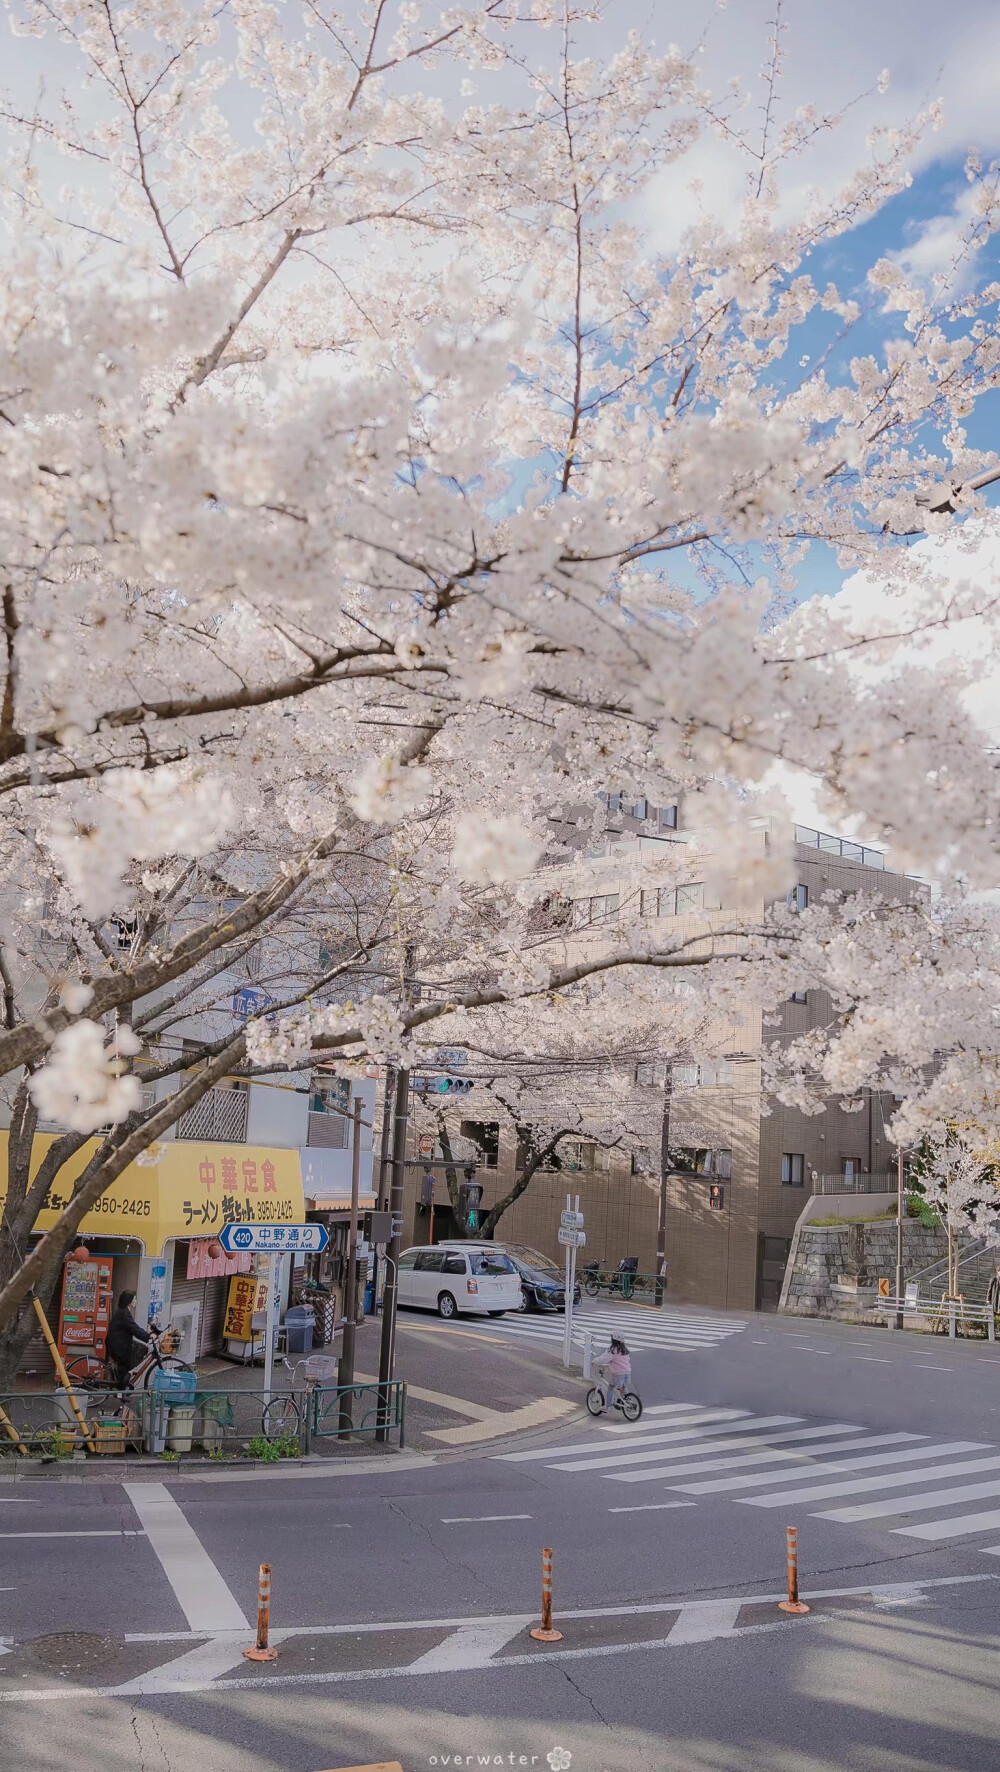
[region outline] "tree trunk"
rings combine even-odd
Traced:
[[[542,1147],[535,1149],[534,1153],[521,1169],[508,1193],[491,1208],[477,1234],[482,1240],[492,1240],[497,1225],[504,1214],[525,1192],[538,1169],[550,1155],[554,1154],[561,1139],[568,1135],[565,1130],[561,1130]]]
[[[460,1186],[450,1141],[450,1136],[443,1114],[437,1114],[438,1138],[445,1161],[445,1176],[449,1199],[455,1221],[457,1237],[464,1239],[466,1235],[466,1227],[461,1211]]]

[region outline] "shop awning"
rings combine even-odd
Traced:
[[[226,1222],[290,1224],[303,1222],[305,1207],[298,1150],[194,1141],[168,1141],[155,1144],[114,1182],[81,1221],[80,1235],[126,1236],[140,1241],[147,1255],[160,1254],[171,1238],[213,1237]],[[51,1229],[71,1195],[73,1183],[89,1161],[99,1141],[90,1139],[60,1171],[34,1226],[37,1232]],[[7,1131],[0,1132],[0,1205],[7,1194]],[[33,1173],[56,1135],[38,1135],[33,1143]]]

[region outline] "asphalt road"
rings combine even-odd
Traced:
[[[551,1772],[677,1772],[987,1771],[1000,1761],[1000,1356],[991,1347],[765,1318],[729,1319],[740,1326],[721,1341],[637,1351],[632,1364],[647,1410],[636,1431],[578,1416],[472,1452],[423,1452],[311,1474],[204,1473],[199,1482],[152,1469],[149,1481],[21,1481],[0,1487],[0,1761],[3,1772],[109,1767],[109,1772],[307,1772],[399,1760],[405,1771],[505,1763]],[[478,1365],[493,1374],[500,1343],[453,1338],[418,1320],[423,1357],[457,1396],[474,1397]],[[244,1661],[261,1559],[273,1565],[272,1627],[280,1658],[266,1668]],[[523,1362],[506,1400],[558,1388],[553,1346],[525,1341],[521,1324],[511,1358]],[[542,1545],[554,1547],[557,1645],[533,1644]],[[797,1525],[807,1617],[781,1614],[786,1526]]]

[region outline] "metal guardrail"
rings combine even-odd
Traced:
[[[931,1300],[887,1297],[876,1293],[870,1297],[864,1296],[863,1303],[870,1303],[883,1314],[918,1317],[947,1326],[949,1337],[956,1338],[960,1326],[984,1326],[988,1340],[993,1343],[996,1338],[996,1315],[989,1305],[967,1302],[960,1298]]]
[[[635,1299],[639,1302],[649,1303],[649,1294],[654,1294],[657,1287],[658,1276],[651,1273],[623,1274],[613,1268],[599,1270],[596,1276],[577,1267],[577,1281],[586,1296],[595,1297],[602,1293],[612,1297],[619,1297],[625,1300]],[[663,1294],[665,1297],[667,1287],[665,1278],[663,1284]],[[597,1290],[592,1289],[596,1280]]]
[[[129,1456],[141,1453],[180,1460],[187,1456],[225,1460],[242,1457],[265,1462],[308,1455],[315,1441],[341,1441],[383,1429],[397,1435],[400,1450],[405,1444],[406,1382],[396,1379],[387,1385],[313,1386],[284,1390],[198,1390],[191,1404],[161,1392],[75,1391],[97,1455]],[[60,1460],[84,1449],[84,1440],[64,1393],[51,1389],[0,1394],[0,1456],[20,1457],[18,1441],[31,1455]]]
[[[881,870],[885,869],[885,856],[883,852],[851,840],[834,836],[809,827],[795,825],[794,830],[794,843],[817,849],[824,853],[836,855],[843,859]]]
[[[848,1177],[842,1173],[817,1175],[812,1185],[814,1195],[820,1195],[897,1193],[898,1183],[895,1172],[877,1172]]]

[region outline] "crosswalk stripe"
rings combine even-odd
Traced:
[[[738,1432],[747,1431],[755,1418],[751,1418],[748,1411],[727,1411],[703,1412],[701,1416],[695,1415],[671,1419],[667,1421],[648,1421],[644,1419],[636,1424],[603,1424],[599,1431],[616,1439],[628,1437],[637,1444],[652,1433],[658,1434],[668,1429],[679,1435],[681,1430],[689,1429],[708,1432]],[[783,1419],[795,1422],[804,1418],[791,1416]],[[644,1410],[644,1416],[650,1412]]]
[[[778,1461],[784,1468],[765,1473],[757,1479],[758,1483],[782,1481],[800,1476],[809,1477],[819,1471],[851,1469],[852,1460],[838,1460],[837,1464],[827,1465],[814,1463],[817,1453],[823,1458],[832,1453],[876,1446],[899,1445],[922,1437],[899,1432],[815,1447],[811,1445],[799,1454],[794,1447],[781,1447],[777,1455],[764,1453],[761,1457],[751,1454],[736,1458],[715,1458],[693,1465],[668,1464],[645,1470],[612,1475],[611,1480],[625,1482],[647,1481],[656,1478],[675,1476],[691,1477],[711,1472],[727,1472],[742,1465]],[[734,1478],[731,1485],[702,1485],[707,1488],[751,1486],[746,1479]],[[799,1466],[788,1466],[789,1459],[801,1459]],[[707,1452],[714,1450],[710,1445],[702,1449]],[[873,1462],[866,1458],[863,1463]]]
[[[921,1525],[894,1529],[895,1534],[904,1535],[931,1541],[966,1535],[1000,1526],[1000,1511],[993,1510],[975,1515],[968,1515],[946,1521],[936,1521]]]
[[[621,1446],[614,1451],[604,1446],[592,1446],[587,1450],[594,1455],[581,1462],[555,1463],[552,1468],[563,1470],[599,1469],[608,1468],[626,1461],[636,1466],[670,1456],[676,1451],[680,1455],[715,1449],[707,1433],[692,1433],[667,1436],[655,1436],[656,1443],[653,1450],[638,1450],[635,1445]],[[796,1418],[790,1417],[761,1418],[755,1425],[762,1427],[782,1424]],[[788,1457],[784,1451],[777,1451],[769,1455],[777,1458]],[[696,1439],[694,1446],[683,1446],[677,1442]]]
[[[747,1324],[737,1319],[709,1319],[683,1314],[664,1316],[659,1312],[628,1305],[617,1308],[590,1308],[574,1313],[572,1340],[579,1347],[588,1332],[598,1341],[615,1333],[623,1336],[634,1351],[698,1351],[717,1347],[729,1337],[744,1330]],[[504,1318],[491,1320],[488,1325],[477,1325],[490,1334],[555,1342],[563,1340],[565,1320],[561,1312],[543,1316],[512,1313]]]
[[[779,1506],[793,1499],[803,1502],[826,1499],[839,1495],[903,1486],[908,1483],[950,1479],[955,1476],[1000,1469],[1000,1458],[994,1457],[956,1463],[947,1463],[899,1473],[870,1476],[848,1481],[822,1485],[812,1490],[791,1492],[746,1500],[746,1505]],[[923,1454],[931,1455],[933,1448],[923,1448]]]
[[[804,1464],[798,1469],[714,1480],[705,1483],[672,1485],[690,1493],[721,1493],[737,1489],[756,1487],[783,1481],[838,1474],[866,1467],[989,1449],[981,1443],[969,1442],[951,1442],[935,1446],[924,1444],[906,1450],[847,1459],[831,1464]],[[920,1436],[901,1436],[912,1440]]]
[[[847,1424],[832,1424],[825,1426],[807,1428],[799,1425],[779,1432],[753,1433],[747,1438],[713,1438],[706,1444],[702,1439],[691,1444],[664,1449],[664,1454],[683,1458],[704,1456],[708,1452],[715,1453],[726,1451],[745,1453],[756,1447],[769,1447],[787,1442],[824,1438],[841,1433],[864,1433],[864,1429]],[[719,1430],[724,1434],[735,1435],[752,1424],[736,1424]],[[550,1447],[553,1456],[563,1453],[564,1448]],[[845,1449],[864,1442],[851,1441],[843,1443]],[[823,1446],[816,1449],[823,1454],[836,1448]],[[793,1447],[784,1456],[795,1456],[797,1451]],[[591,1443],[595,1451],[604,1450],[595,1443]]]
[[[517,1462],[527,1462],[579,1453],[611,1450],[606,1442],[590,1440],[576,1445],[557,1447],[549,1446],[540,1450],[524,1451],[501,1455],[494,1455],[496,1461]],[[654,1435],[658,1439],[672,1440],[676,1438],[687,1438],[692,1430],[675,1430],[666,1424]],[[645,1435],[633,1442],[631,1434],[625,1444],[629,1446],[636,1443],[641,1447],[651,1443]],[[731,1415],[740,1415],[739,1411],[719,1412],[727,1418],[721,1425],[729,1431]],[[708,1413],[701,1419],[711,1422],[714,1418],[713,1413]]]
[[[1000,1479],[989,1482],[957,1486],[952,1489],[929,1491],[817,1513],[814,1517],[834,1520],[845,1523],[919,1511],[983,1498],[1000,1493]],[[944,1468],[939,1474],[953,1476],[962,1470],[962,1466]],[[914,1480],[920,1474],[910,1472],[906,1480]]]

